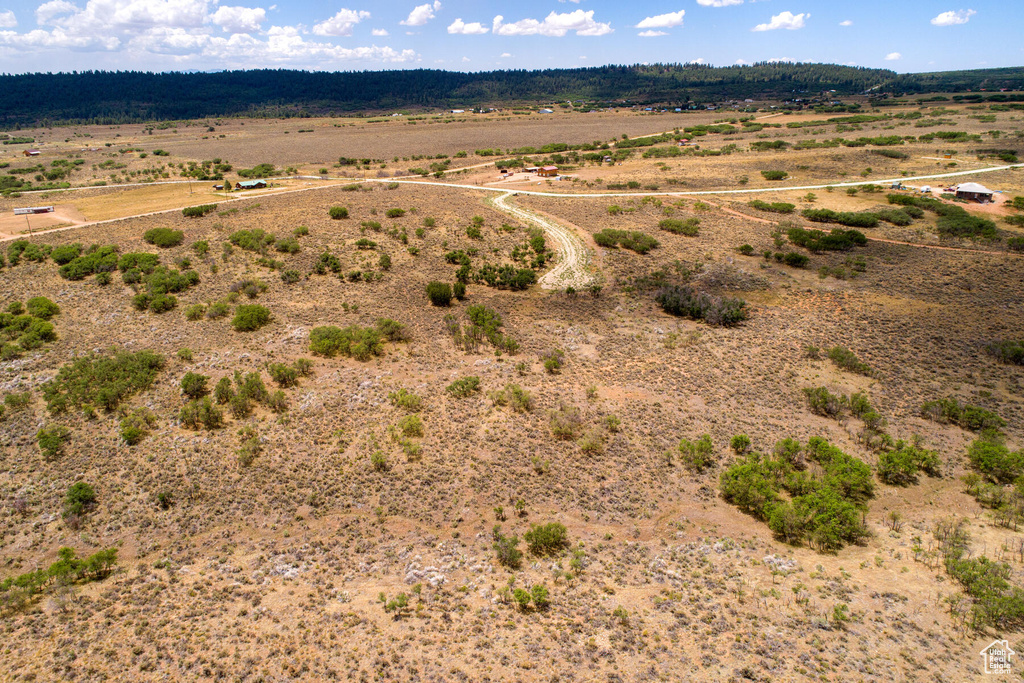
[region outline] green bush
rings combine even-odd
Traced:
[[[62,278],[70,280],[80,280],[95,273],[111,272],[117,269],[118,259],[116,246],[105,246],[103,247],[90,247],[84,254],[61,266],[57,272]]]
[[[972,442],[968,450],[968,460],[973,468],[993,481],[1004,484],[1013,482],[1024,474],[1024,451],[1019,450],[1011,452],[1002,442],[981,438]]]
[[[873,375],[873,371],[870,366],[863,362],[850,350],[840,346],[836,346],[829,349],[826,353],[827,357],[839,368],[869,377]]]
[[[524,539],[528,545],[530,552],[537,555],[550,554],[556,553],[568,544],[567,529],[562,523],[552,522],[544,525],[532,524],[530,530],[524,534]]]
[[[341,206],[331,206],[328,212],[331,219],[336,220],[346,219],[350,216],[347,207]]]
[[[42,392],[51,413],[59,413],[71,407],[81,408],[86,405],[98,406],[110,411],[115,410],[121,401],[134,394],[148,389],[165,363],[164,357],[146,350],[134,353],[120,351],[111,356],[100,356],[92,354],[82,357],[62,367],[54,379],[42,385]]]
[[[732,437],[730,444],[731,449],[738,455],[742,455],[751,449],[751,440],[746,434],[740,434]]]
[[[980,431],[986,429],[999,430],[1006,426],[1006,421],[994,413],[980,407],[962,403],[954,397],[929,401],[922,404],[921,413],[923,417],[942,423],[952,422],[964,429],[972,431]]]
[[[918,471],[924,471],[930,476],[939,476],[941,464],[937,453],[923,449],[918,446],[900,441],[896,445],[895,450],[885,452],[880,455],[877,467],[877,473],[880,480],[888,484],[898,486],[907,486],[917,482]]]
[[[206,312],[206,307],[202,304],[194,304],[189,306],[185,310],[185,316],[187,320],[192,321],[201,320]]]
[[[210,378],[204,375],[192,372],[187,372],[181,380],[181,389],[183,394],[191,399],[199,398],[210,392],[207,385]]]
[[[452,298],[452,290],[449,284],[436,281],[431,281],[426,287],[426,292],[432,304],[440,307],[449,306]]]
[[[259,228],[248,230],[240,230],[233,233],[229,236],[230,243],[244,250],[259,253],[265,253],[267,247],[276,242],[276,236]]]
[[[182,210],[182,215],[187,218],[197,218],[205,216],[207,214],[216,210],[218,205],[216,204],[210,204],[206,205],[202,205],[187,207]]]
[[[71,432],[64,426],[57,425],[49,428],[42,428],[37,432],[36,437],[38,445],[46,460],[53,460],[63,453],[64,446],[70,438]]]
[[[422,437],[424,432],[421,418],[415,414],[405,416],[399,420],[398,427],[404,436],[409,437]]]
[[[615,248],[620,245],[625,248],[640,254],[646,254],[652,249],[659,246],[659,242],[654,238],[641,232],[611,229],[607,228],[594,235],[594,240],[598,245],[609,248]]]
[[[144,233],[143,238],[146,242],[162,248],[168,248],[180,245],[184,239],[184,235],[183,231],[175,230],[168,228],[153,228]]]
[[[879,220],[879,216],[873,213],[867,212],[853,213],[855,212],[838,212],[827,209],[805,209],[800,214],[812,222],[835,223],[853,227],[861,227],[870,228],[877,227]]]
[[[704,434],[699,440],[693,442],[685,438],[680,441],[678,447],[680,458],[686,467],[694,472],[700,473],[714,465],[714,449],[710,435]]]
[[[761,175],[767,180],[774,181],[783,180],[788,177],[788,172],[784,171],[776,170],[764,170],[766,171],[761,171]]]
[[[74,244],[58,246],[53,249],[51,253],[51,258],[59,265],[65,265],[81,255],[83,247],[79,242]]]
[[[751,207],[761,211],[776,213],[789,214],[793,212],[796,207],[794,204],[783,202],[766,202],[759,200],[753,200],[747,203]]]
[[[91,485],[85,482],[79,481],[72,485],[65,494],[64,501],[64,509],[63,516],[66,518],[74,516],[79,517],[81,516],[95,505],[97,498],[95,491]]]
[[[1024,365],[1024,340],[1002,340],[990,344],[986,347],[986,351],[1001,362],[1008,364],[1019,365]]]
[[[795,252],[786,252],[783,256],[783,262],[788,266],[796,268],[805,268],[810,259],[806,255]]]
[[[388,218],[399,218],[405,215],[406,211],[400,208],[391,208],[386,211],[385,214]]]
[[[29,299],[26,304],[27,313],[36,318],[47,320],[60,313],[60,309],[54,302],[47,298],[42,296],[38,296]]]
[[[120,435],[127,445],[132,446],[140,442],[148,434],[150,429],[156,424],[156,417],[151,411],[146,408],[138,408],[120,420]]]
[[[699,233],[700,220],[696,218],[683,219],[664,219],[659,222],[659,228],[672,234],[690,236],[697,236]]]
[[[270,363],[267,367],[268,372],[273,380],[281,387],[290,387],[297,384],[299,374],[297,369],[282,363]]]
[[[403,388],[397,391],[389,393],[388,397],[390,402],[393,406],[398,407],[411,412],[419,411],[422,407],[422,400],[418,395]]]
[[[208,395],[198,399],[194,399],[185,404],[179,412],[179,420],[183,428],[195,430],[202,428],[212,430],[223,426],[224,420],[222,410],[215,405]]]
[[[804,388],[803,391],[807,399],[810,410],[815,413],[827,417],[836,417],[845,408],[849,405],[849,399],[843,394],[835,395],[830,392],[824,387],[818,387],[816,388]]]
[[[260,305],[247,305],[243,304],[238,306],[235,311],[235,315],[232,321],[232,325],[235,330],[241,332],[257,330],[270,322],[271,316],[270,311],[266,308]]]
[[[666,313],[696,320],[702,320],[712,326],[732,326],[747,319],[746,302],[740,299],[725,298],[699,291],[688,285],[675,285],[661,288],[656,295],[655,299]]]
[[[354,357],[358,360],[368,360],[373,356],[383,355],[384,351],[380,332],[373,328],[361,328],[357,326],[350,326],[343,329],[333,326],[323,326],[312,329],[310,333],[310,351],[316,355],[331,357],[341,355]]]
[[[453,381],[445,390],[455,398],[466,398],[480,391],[480,378],[475,376],[469,376]]]
[[[791,242],[812,252],[831,251],[848,251],[857,246],[864,246],[867,242],[866,236],[855,230],[832,229],[829,233],[818,230],[808,230],[797,227],[790,227],[786,233]]]
[[[517,569],[521,566],[522,553],[518,548],[520,540],[516,535],[506,536],[502,534],[500,525],[496,525],[492,533],[494,540],[493,546],[496,553],[499,564],[512,569]]]

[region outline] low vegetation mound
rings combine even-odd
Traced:
[[[324,326],[313,328],[310,333],[310,352],[316,355],[328,357],[334,357],[340,355],[352,357],[362,361],[370,360],[374,356],[381,356],[384,352],[382,334],[377,328],[365,328],[354,325],[344,328],[339,328],[335,326]]]
[[[656,300],[665,312],[696,320],[702,320],[710,325],[721,326],[732,326],[747,319],[746,301],[736,298],[726,298],[700,291],[686,285],[676,285],[662,288],[656,295]]]
[[[72,407],[81,409],[87,406],[97,406],[109,411],[114,411],[123,400],[150,387],[165,364],[164,356],[148,351],[131,352],[120,351],[108,356],[90,354],[62,367],[55,378],[42,385],[42,392],[51,413],[63,412]]]
[[[819,230],[794,227],[788,228],[787,235],[791,242],[812,252],[816,253],[824,251],[848,251],[857,246],[864,246],[867,242],[866,235],[856,230],[833,229],[829,233]]]
[[[154,228],[144,233],[143,238],[147,243],[163,248],[168,248],[178,246],[184,241],[184,235],[183,231],[166,228]]]

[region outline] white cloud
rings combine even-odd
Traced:
[[[638,36],[643,37],[657,37],[661,36],[670,35],[666,31],[648,30],[638,33]]]
[[[253,33],[260,31],[260,26],[266,19],[266,11],[261,8],[229,7],[221,5],[211,17],[211,21],[216,25],[221,26],[223,30],[232,33]]]
[[[478,22],[467,23],[463,22],[461,18],[457,18],[452,24],[447,27],[447,32],[450,34],[473,35],[478,35],[487,33],[489,29]]]
[[[705,59],[703,58],[698,58],[696,59],[691,59],[684,63],[689,64],[691,64],[702,65],[707,63]]]
[[[434,0],[432,4],[425,4],[417,6],[411,11],[406,20],[400,22],[401,25],[414,26],[422,26],[435,17],[435,12],[440,10],[442,3],[438,0]]]
[[[773,15],[769,23],[760,24],[751,29],[754,31],[764,31],[780,29],[795,30],[805,27],[805,19],[810,18],[810,14],[801,13],[794,16],[790,11],[785,11],[777,15]]]
[[[336,13],[333,17],[315,25],[313,29],[314,34],[322,36],[351,36],[354,26],[363,20],[371,16],[369,12],[360,10],[359,11],[343,8]]]
[[[737,59],[735,63],[735,64],[739,66],[750,65],[751,63],[746,61],[742,59]]]
[[[851,26],[854,23],[850,20],[845,20],[839,23],[839,25],[845,27]]]
[[[71,3],[64,0],[52,0],[39,6],[36,11],[36,21],[38,25],[48,25],[55,16],[80,11],[78,7]]]
[[[941,13],[929,22],[936,26],[948,26],[965,24],[969,21],[970,17],[976,14],[975,10],[968,9],[968,10],[949,11]]]
[[[17,26],[17,20],[13,11],[7,10],[9,11],[0,12],[0,28],[13,28]]]
[[[902,59],[901,53],[897,52],[893,52],[886,55],[884,59],[887,61],[894,61]]]
[[[389,35],[389,32],[385,29],[372,29],[371,35],[375,37],[385,37]]]
[[[513,55],[509,53],[505,52],[500,55],[501,58],[511,58]]]
[[[570,31],[574,31],[579,36],[601,36],[614,32],[609,23],[596,22],[593,18],[594,10],[584,12],[580,9],[572,12],[559,14],[552,11],[542,22],[534,19],[524,19],[514,23],[507,24],[503,22],[504,17],[499,15],[494,18],[491,31],[496,35],[509,36],[534,35],[541,35],[551,37],[563,37]]]
[[[464,56],[461,60],[464,63],[466,63],[471,61],[470,58]]]
[[[714,7],[718,8],[733,5],[738,5],[743,3],[743,0],[697,0],[697,3],[702,6],[709,7]]]
[[[683,25],[683,19],[685,14],[685,10],[680,10],[674,13],[669,13],[648,17],[637,24],[634,28],[645,29],[658,29],[678,27]]]

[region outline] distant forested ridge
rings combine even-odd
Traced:
[[[43,74],[0,75],[0,127],[6,128],[61,123],[123,123],[225,116],[304,116],[411,109],[548,103],[568,100],[601,103],[676,104],[750,98],[793,98],[795,93],[816,93],[835,89],[837,97],[866,92],[897,94],[973,90],[1024,89],[1024,68],[899,75],[892,71],[825,64],[760,63],[756,65],[720,67],[690,64],[641,65],[531,71],[519,70],[467,73],[432,70],[360,72],[313,72],[289,70],[258,70],[205,73],[85,72]]]

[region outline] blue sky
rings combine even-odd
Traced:
[[[1024,65],[1024,13],[1013,6],[1020,0],[919,0],[911,2],[872,0],[651,0],[635,2],[600,0],[372,0],[252,2],[237,0],[0,0],[0,73],[105,69],[168,71],[255,68],[296,68],[318,70],[425,68],[471,71],[505,68],[525,69],[661,62],[698,62],[721,65],[773,60],[825,62],[884,68],[909,72]]]

